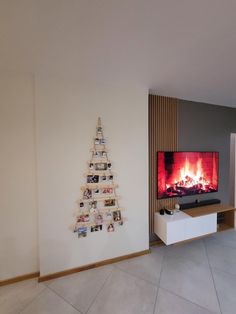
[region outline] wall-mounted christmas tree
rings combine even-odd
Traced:
[[[109,232],[115,231],[118,227],[123,225],[125,219],[122,214],[123,208],[119,208],[119,201],[120,197],[116,194],[116,189],[118,186],[114,181],[114,176],[112,170],[112,164],[108,157],[108,153],[106,147],[106,141],[103,135],[103,130],[100,117],[98,121],[96,129],[96,136],[93,142],[93,147],[91,150],[91,158],[88,164],[88,171],[86,174],[86,184],[81,187],[81,197],[78,202],[78,209],[75,215],[76,217],[76,221],[72,227],[74,232],[78,234],[78,237],[86,237],[88,232],[93,232],[100,231],[104,229]]]

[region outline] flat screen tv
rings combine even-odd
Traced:
[[[167,152],[159,151],[157,154],[157,198],[160,199],[193,195],[216,192],[218,191],[218,172],[219,152]]]

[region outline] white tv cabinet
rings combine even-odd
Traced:
[[[174,213],[174,215],[160,215],[159,212],[155,213],[154,224],[154,231],[157,236],[167,245],[191,239],[231,228],[234,228],[234,216],[235,208],[229,205],[215,204],[213,205],[198,207]],[[224,221],[219,225],[217,225],[217,213],[224,213]]]

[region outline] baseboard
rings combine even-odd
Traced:
[[[11,284],[22,281],[38,277],[40,276],[40,273],[38,272],[34,272],[36,273],[32,273],[23,275],[8,279],[0,281],[0,286],[3,286]]]
[[[148,250],[146,250],[130,254],[101,261],[83,266],[54,273],[43,276],[40,276],[38,279],[39,282],[41,282],[57,278],[69,275],[75,273],[90,269],[95,268],[106,265],[114,263],[128,259],[151,253],[149,248]]]
[[[150,243],[150,247],[155,246],[162,246],[165,244],[160,240],[153,240],[155,241],[150,241],[149,245]]]

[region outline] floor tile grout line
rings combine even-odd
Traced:
[[[79,310],[72,304],[62,296],[55,291],[54,289],[49,286],[47,288],[52,292],[55,294],[64,301],[72,307],[80,314],[85,314]]]
[[[44,289],[41,291],[40,291],[38,295],[34,297],[31,301],[30,300],[28,304],[27,302],[27,304],[24,308],[20,310],[19,314],[23,312],[26,308],[38,298],[40,297],[47,288],[46,284],[45,286],[44,284]]]
[[[64,300],[64,301],[70,305],[75,309],[81,314],[86,314],[88,310],[84,312],[83,312],[75,307],[74,305],[67,300],[60,294],[51,287],[50,288],[50,283],[47,287],[58,296]],[[97,295],[100,291],[102,289],[100,288],[98,293],[96,294],[95,299]],[[108,276],[109,277],[111,274],[109,274]],[[113,269],[112,269],[111,273],[112,273]],[[113,266],[110,267],[114,268]],[[105,282],[107,280],[106,278]],[[102,286],[103,288],[103,285]]]
[[[156,284],[148,280],[143,278],[128,271],[118,267],[119,266],[115,266],[117,270],[118,269],[119,271],[123,271],[122,272],[136,278],[137,279],[142,280],[151,285],[155,287],[159,286],[157,285],[159,284]]]
[[[204,241],[204,245],[207,257],[210,270],[212,278],[215,291],[217,299],[219,305],[220,313],[222,314],[222,312],[219,298],[215,283],[215,282],[212,269],[210,262],[208,253],[206,244]]]
[[[160,287],[161,289],[166,291],[171,294],[182,299],[183,300],[188,302],[207,311],[210,313],[208,314],[219,314],[211,310],[210,309],[203,306],[188,299],[187,299],[184,297],[175,293],[172,291],[171,291],[168,289],[161,286]]]
[[[166,256],[167,256],[167,251],[165,248],[164,255],[162,261],[162,263],[159,277],[157,289],[155,301],[154,303],[153,314],[155,314],[157,303],[158,296],[160,288],[161,276],[162,276],[163,268]]]
[[[113,268],[112,266],[113,270],[112,268],[111,272],[107,277],[99,290],[91,302],[87,310],[84,314],[87,314],[92,306],[95,302],[98,296],[104,287],[108,280],[112,275],[115,270],[114,266]]]
[[[161,284],[159,284],[159,288],[160,288],[167,291],[172,294],[183,299],[184,300],[189,302],[199,307],[208,311],[208,312],[213,314],[212,310],[209,309],[201,305],[183,297],[183,296],[177,294],[172,291],[161,286]],[[199,263],[197,261],[197,264],[202,265],[200,266],[206,267],[211,270],[211,266],[210,268],[208,256],[206,253],[207,260],[207,264]],[[206,252],[205,242],[203,240],[203,248],[205,251]],[[192,259],[187,259],[191,262],[196,262]],[[168,253],[164,256],[168,258]],[[219,302],[218,297],[217,295],[217,300],[219,304]],[[220,306],[219,307],[221,314],[222,314]],[[215,284],[214,287],[214,288],[216,292]],[[164,266],[164,262],[163,260],[163,264]],[[211,276],[213,277],[212,273]]]
[[[185,256],[179,255],[179,253],[172,253],[168,252],[168,251],[167,249],[166,257],[172,258],[173,257],[179,259],[177,258],[182,259],[183,259],[183,258],[189,261],[197,263],[204,266],[208,266],[208,259],[207,262],[205,263],[201,261],[196,261],[195,259],[188,256],[187,257]],[[205,247],[203,239],[194,240],[193,238],[193,241],[199,241],[200,243],[200,240],[203,246],[204,251],[205,249]],[[184,244],[183,243],[181,247],[184,247],[186,245],[192,244],[190,243],[192,242],[188,242]],[[175,244],[171,244],[173,245],[169,245],[168,248],[169,249],[174,245],[175,247]]]
[[[132,276],[136,278],[144,281],[156,287],[158,287],[159,281],[159,279],[157,284],[156,284],[147,279],[144,279],[144,278],[137,275],[135,275],[132,273],[119,267],[119,265],[117,264],[113,264],[114,267],[123,272]],[[164,253],[163,260],[164,258],[164,257],[166,254],[165,250]],[[129,262],[131,261],[133,260],[129,260]]]

